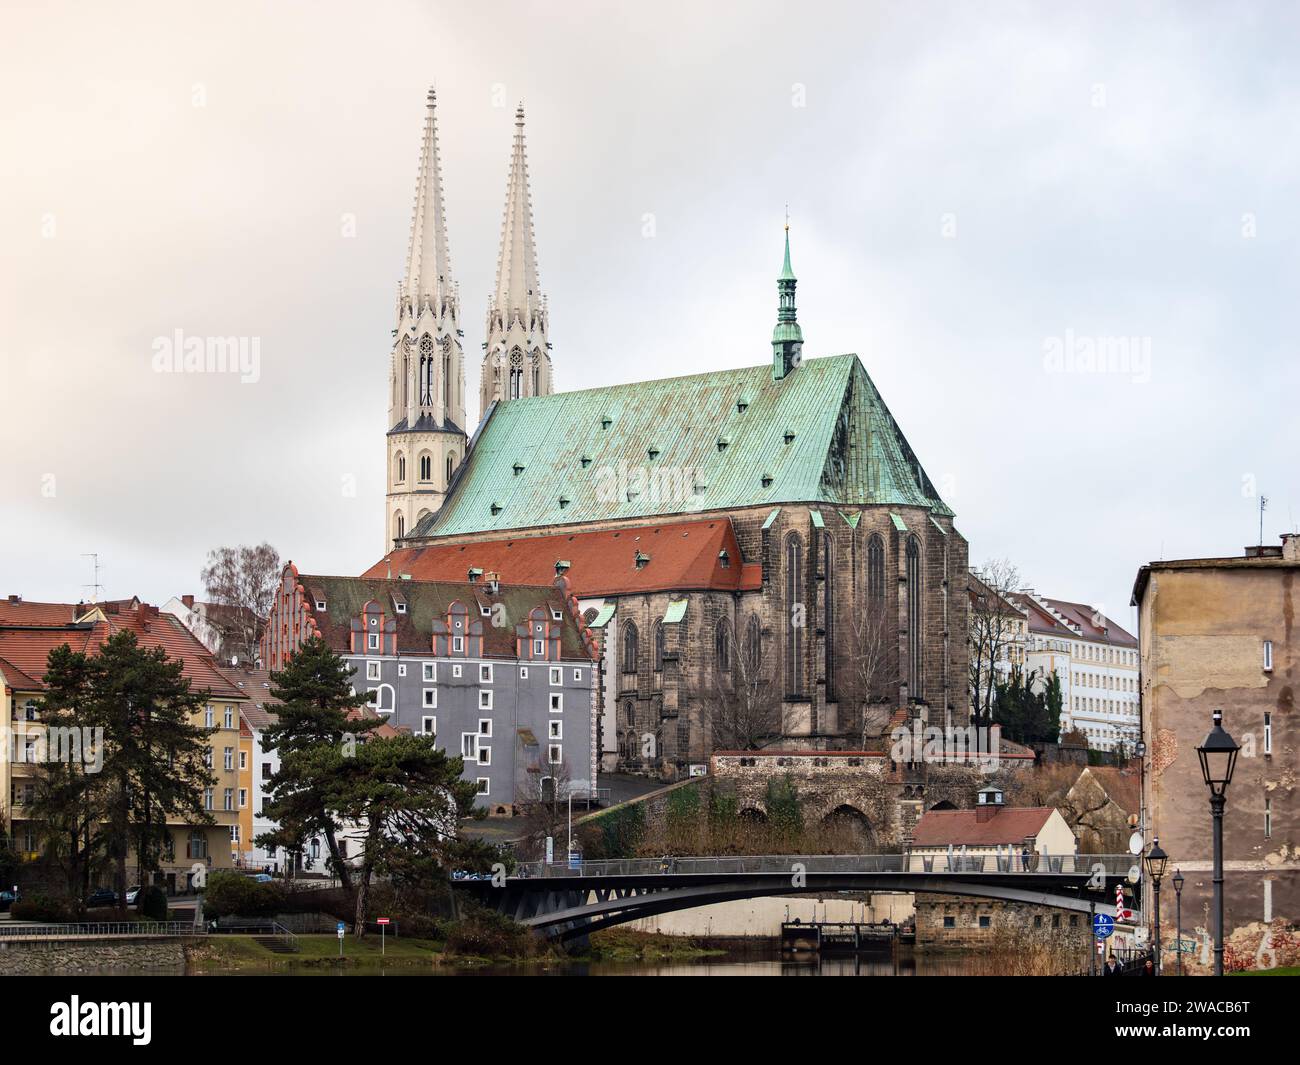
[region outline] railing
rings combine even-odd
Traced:
[[[10,922],[0,925],[0,940],[34,938],[90,938],[164,936],[191,936],[205,934],[205,929],[188,921],[142,922],[121,922],[49,924],[25,924]]]
[[[1099,873],[1110,876],[1127,874],[1134,861],[1131,855],[1030,855],[1027,865],[1019,853],[965,855],[955,852],[951,855],[890,854],[876,855],[783,855],[719,857],[678,857],[582,861],[571,867],[564,858],[551,864],[536,862],[517,865],[514,878],[562,877],[595,878],[658,875],[727,875],[788,874],[799,864],[803,873],[866,873],[1013,874],[1017,875],[1056,874],[1074,876]],[[475,875],[453,876],[457,882],[478,879]]]

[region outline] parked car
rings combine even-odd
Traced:
[[[19,896],[15,891],[4,890],[0,892],[0,912],[8,912],[13,904],[17,901]]]
[[[116,905],[118,898],[116,893],[113,889],[105,888],[99,888],[93,892],[86,900],[86,907],[99,907]]]
[[[140,891],[140,887],[137,885],[127,889],[126,896],[126,903],[129,905],[134,905],[137,901]]]
[[[252,875],[250,879],[258,883],[272,883],[274,878],[270,875],[265,873],[258,873]]]

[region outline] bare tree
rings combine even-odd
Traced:
[[[757,750],[767,745],[784,734],[783,702],[778,685],[763,675],[760,646],[748,645],[738,654],[729,628],[724,638],[727,647],[715,649],[711,668],[703,672],[699,681],[687,687],[687,698],[701,706],[703,723],[713,750]]]
[[[970,658],[969,673],[973,724],[984,727],[991,723],[994,697],[1000,673],[999,669],[1010,664],[1010,650],[1024,616],[1010,597],[1017,591],[1020,581],[1019,571],[1008,559],[994,559],[979,570],[972,570],[969,579],[969,624]]]
[[[520,730],[514,805],[516,815],[522,817],[523,825],[519,838],[523,856],[532,860],[542,860],[545,855],[545,839],[552,838],[556,850],[567,846],[570,798],[578,795],[572,782],[567,760],[555,763],[549,761],[549,743],[539,743],[530,730]]]
[[[282,568],[278,553],[269,543],[254,546],[222,547],[211,550],[201,576],[209,603],[216,608],[209,611],[206,620],[216,628],[222,639],[222,654],[235,653],[242,661],[255,662],[264,626],[278,586]]]
[[[887,612],[884,599],[868,601],[864,609],[852,613],[848,630],[850,668],[843,697],[850,704],[854,734],[864,749],[869,739],[882,734],[892,714],[890,691],[897,691],[896,678],[892,665],[897,648],[886,620]]]

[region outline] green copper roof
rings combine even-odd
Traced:
[[[482,428],[443,508],[419,523],[410,538],[587,523],[593,521],[696,513],[792,503],[919,506],[950,516],[856,355],[809,359],[781,380],[774,380],[768,365],[513,400],[498,404]]]
[[[789,235],[788,225],[785,232],[785,248],[783,270],[778,280],[796,280],[791,267]]]

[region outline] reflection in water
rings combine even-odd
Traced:
[[[969,955],[915,955],[908,952],[895,957],[882,953],[855,956],[790,960],[771,955],[756,956],[752,954],[728,957],[658,963],[566,961],[528,966],[493,966],[458,969],[450,966],[433,969],[421,967],[278,970],[269,974],[263,971],[245,973],[249,975],[335,976],[749,976],[946,976],[969,975],[978,972],[977,957]]]

